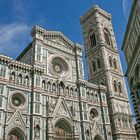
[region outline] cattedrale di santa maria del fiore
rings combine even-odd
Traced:
[[[103,10],[99,6],[95,5],[80,18],[83,34],[84,46],[78,44],[70,40],[61,31],[51,31],[38,26],[34,26],[31,31],[32,40],[20,55],[15,60],[5,55],[0,54],[0,134],[0,140],[137,140],[134,126],[132,122],[132,116],[122,70],[120,59],[112,25],[112,18],[110,14]],[[84,72],[82,52],[84,48],[86,57],[88,76],[88,82],[84,77]]]

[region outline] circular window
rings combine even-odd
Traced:
[[[56,64],[58,63],[54,64],[53,63],[53,68],[56,73],[61,74],[63,72],[63,68],[62,68],[61,64]]]
[[[25,97],[20,93],[14,93],[12,96],[12,104],[16,107],[20,107],[24,106],[25,102]]]
[[[90,111],[90,115],[91,119],[95,119],[98,118],[99,114],[97,110],[98,109],[92,108]]]
[[[68,73],[69,69],[68,64],[65,59],[62,58],[58,56],[54,56],[56,57],[52,57],[50,61],[50,65],[51,63],[50,67],[53,73],[59,75],[60,75],[63,76],[61,75],[65,76],[70,73]]]

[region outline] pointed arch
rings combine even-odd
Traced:
[[[39,139],[40,137],[40,126],[37,124],[35,127],[35,138]]]
[[[22,84],[22,75],[20,73],[18,76],[18,84]]]
[[[97,69],[96,66],[96,63],[94,59],[92,62],[92,67],[94,73]]]
[[[10,131],[8,135],[7,140],[15,139],[19,140],[17,139],[24,140],[25,140],[25,134],[24,133],[20,128],[16,127],[17,128],[14,128]]]
[[[12,72],[10,76],[10,81],[15,82],[15,72]]]
[[[54,138],[57,139],[65,139],[63,138],[68,139],[66,138],[72,139],[72,137],[73,131],[71,122],[67,119],[65,118],[61,118],[57,120],[55,124],[54,128],[53,132],[54,130]]]
[[[42,88],[45,89],[46,89],[46,83],[44,79],[42,82]]]
[[[47,90],[50,91],[51,89],[51,82],[49,80],[47,83]]]
[[[89,35],[90,48],[91,47],[92,48],[96,46],[97,45],[96,36],[96,35],[93,29],[92,28],[89,32],[88,36]]]
[[[64,91],[65,86],[63,81],[62,80],[59,84],[59,91],[61,95],[62,93],[63,95]]]
[[[111,45],[111,37],[108,29],[106,28],[104,28],[104,35],[105,43],[109,45]]]
[[[73,96],[73,87],[71,87],[70,90],[70,95]]]
[[[110,55],[109,58],[109,63],[110,67],[113,67],[112,61],[112,57]]]
[[[101,67],[101,61],[99,57],[98,56],[96,60],[97,62],[97,66],[99,70]]]
[[[99,134],[95,135],[94,140],[103,140],[103,138],[99,135],[97,135]]]
[[[117,69],[117,62],[115,58],[113,60],[114,68]]]
[[[66,95],[69,95],[69,88],[68,85],[65,89]]]
[[[117,92],[117,83],[114,79],[113,83],[114,91]]]
[[[119,93],[122,93],[122,87],[121,82],[118,82],[118,87]]]
[[[56,87],[56,83],[53,83],[52,85],[52,89],[55,93],[57,89]]]
[[[29,76],[26,75],[24,80],[24,84],[25,86],[29,86]]]

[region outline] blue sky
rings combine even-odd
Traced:
[[[83,45],[82,31],[80,23],[80,17],[86,12],[95,4],[99,5],[103,9],[112,14],[112,20],[115,34],[123,66],[123,70],[126,71],[125,60],[121,51],[121,47],[123,38],[130,9],[133,0],[0,0],[0,52],[10,56],[16,58],[20,53],[27,45],[31,40],[30,31],[34,25],[38,25],[43,27],[49,30],[58,30],[64,33],[67,37],[73,41]]]
[[[31,40],[30,32],[33,26],[38,25],[45,28],[49,30],[56,30],[60,31],[66,35],[69,39],[82,45],[83,43],[82,30],[80,24],[80,17],[86,12],[95,4],[99,5],[103,9],[112,14],[112,20],[115,34],[119,50],[119,55],[120,53],[123,69],[126,72],[126,66],[124,57],[121,51],[121,47],[123,39],[128,18],[132,1],[133,0],[0,0],[0,52],[10,56],[16,58],[20,53],[28,44]]]
[[[81,16],[91,8],[95,4],[99,5],[103,9],[112,14],[113,25],[119,50],[120,50],[124,34],[128,16],[132,1],[133,0],[0,0],[0,52],[9,55],[14,58],[16,58],[20,52],[24,49],[31,40],[30,33],[31,30],[34,25],[38,25],[43,27],[49,30],[58,30],[62,32],[69,38],[74,41],[83,45],[83,41],[82,32],[79,20]],[[121,52],[120,53],[121,57],[124,59]],[[125,66],[124,69],[125,71]]]

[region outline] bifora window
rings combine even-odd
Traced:
[[[105,42],[109,45],[111,45],[110,39],[110,35],[108,31],[107,30],[106,28],[104,31]]]
[[[95,45],[96,47],[96,37],[94,33],[93,32],[90,36],[90,43],[92,49]]]

